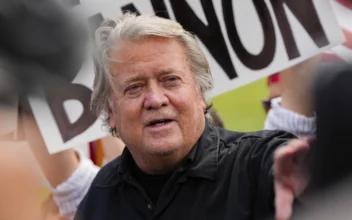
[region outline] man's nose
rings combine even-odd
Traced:
[[[168,105],[169,104],[169,100],[165,94],[164,90],[162,89],[160,85],[156,84],[153,84],[149,86],[147,92],[145,96],[144,104],[144,108],[149,110],[153,109],[157,109]]]

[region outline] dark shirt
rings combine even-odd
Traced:
[[[77,210],[75,220],[104,220],[127,219],[137,220],[141,219],[190,220],[206,219],[213,220],[228,220],[261,219],[274,214],[274,195],[272,170],[273,160],[273,152],[287,141],[295,137],[288,133],[280,131],[262,131],[251,133],[240,133],[214,127],[207,122],[204,132],[183,163],[172,175],[163,188],[156,206],[141,185],[133,176],[132,157],[127,148],[121,156],[102,168],[93,182],[90,189]]]
[[[154,205],[156,205],[159,197],[163,190],[165,185],[172,175],[172,173],[170,173],[162,175],[149,175],[140,170],[137,165],[134,162],[132,165],[133,169],[133,173],[132,171],[133,176],[136,180],[141,186],[142,187],[153,204]]]

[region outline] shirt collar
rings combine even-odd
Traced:
[[[189,154],[186,158],[188,165],[188,170],[186,175],[189,176],[200,177],[215,180],[217,176],[218,166],[219,139],[218,129],[213,126],[209,121],[206,121],[206,125],[204,130],[201,136],[198,141]]]
[[[189,176],[205,178],[215,180],[217,175],[218,168],[219,136],[218,129],[216,128],[207,120],[206,123],[205,128],[201,136],[195,145],[190,152],[186,157],[182,165],[177,171],[186,171],[186,175]],[[126,146],[121,156],[121,161],[118,168],[118,172],[122,175],[130,173],[130,169],[133,158]]]

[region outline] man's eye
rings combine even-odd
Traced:
[[[173,86],[177,85],[180,81],[180,78],[176,76],[169,76],[171,77],[167,77],[164,81],[165,84],[169,86]]]
[[[138,84],[134,84],[136,85],[129,86],[128,89],[128,90],[132,90],[137,89],[141,86]]]
[[[143,85],[139,84],[133,84],[133,85],[126,87],[128,88],[124,91],[126,92],[133,93],[137,91],[141,88],[142,88]]]
[[[179,78],[175,77],[168,77],[167,80],[170,81],[175,81]]]

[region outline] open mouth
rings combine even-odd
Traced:
[[[162,120],[158,120],[152,121],[146,126],[158,126],[166,124],[171,122],[174,120],[168,119],[164,119]]]

